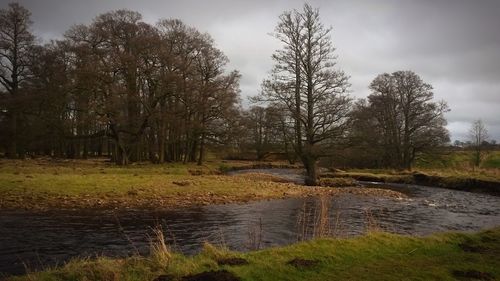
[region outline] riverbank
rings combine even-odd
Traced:
[[[474,234],[456,233],[437,234],[425,237],[404,236],[385,233],[370,233],[356,238],[344,239],[323,238],[282,247],[273,248],[245,253],[233,252],[207,244],[199,255],[190,257],[171,252],[167,246],[158,242],[152,245],[151,256],[147,257],[136,256],[123,259],[113,259],[102,257],[95,259],[76,259],[61,267],[8,279],[13,281],[34,280],[223,280],[498,280],[500,276],[500,227]]]
[[[445,188],[473,192],[480,192],[500,196],[500,175],[496,169],[487,173],[475,172],[464,172],[449,170],[427,170],[411,172],[404,172],[384,170],[364,170],[342,171],[331,173],[325,173],[320,176],[323,180],[344,178],[351,179],[355,179],[359,181],[386,183],[414,184],[419,185]]]
[[[306,187],[287,182],[281,178],[260,174],[229,176],[222,172],[240,167],[254,167],[255,163],[239,161],[209,162],[202,166],[191,164],[166,164],[162,165],[138,164],[122,167],[117,166],[104,160],[61,160],[39,159],[37,160],[0,160],[0,209],[30,209],[39,210],[67,208],[72,209],[85,208],[123,209],[152,208],[176,208],[197,205],[222,204],[271,199],[310,196],[329,195],[348,193],[396,198],[404,197],[402,193],[380,189],[366,189],[354,187],[336,188]],[[270,164],[281,168],[281,163]]]

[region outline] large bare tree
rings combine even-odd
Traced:
[[[296,10],[282,14],[274,35],[283,43],[283,49],[277,51],[273,56],[275,63],[270,79],[263,81],[263,93],[261,99],[277,104],[287,109],[289,115],[294,121],[293,125],[295,136],[294,147],[306,170],[306,185],[317,185],[317,161],[325,152],[326,147],[337,138],[343,136],[347,128],[348,120],[347,115],[350,108],[350,98],[346,95],[349,84],[347,75],[335,67],[334,49],[330,36],[331,29],[324,26],[320,20],[319,11],[306,3],[301,11]]]

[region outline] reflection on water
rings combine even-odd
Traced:
[[[205,241],[217,244],[222,243],[234,250],[246,250],[246,245],[249,240],[249,232],[261,219],[262,227],[262,246],[267,247],[295,242],[297,238],[297,219],[303,208],[310,209],[318,205],[319,200],[315,198],[300,198],[249,203],[198,207],[171,211],[164,210],[152,211],[137,210],[121,211],[60,211],[38,213],[27,211],[1,211],[0,216],[0,272],[15,274],[24,273],[23,262],[33,269],[66,261],[71,257],[96,255],[125,256],[138,252],[145,255],[148,251],[149,237],[152,227],[161,223],[170,243],[183,252],[189,254],[196,253]],[[454,230],[477,230],[500,225],[500,197],[429,187],[396,185],[391,188],[405,188],[409,193],[411,198],[402,200],[370,197],[348,194],[332,198],[330,204],[330,214],[333,221],[339,216],[341,235],[355,235],[365,232],[366,213],[372,214],[378,226],[387,231],[410,234],[427,234],[439,231]]]

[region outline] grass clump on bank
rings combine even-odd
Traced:
[[[197,256],[189,257],[178,254],[170,254],[166,260],[153,257],[134,257],[123,259],[100,258],[92,260],[87,259],[71,261],[63,267],[11,278],[16,281],[35,280],[163,280],[196,280],[195,276],[205,276],[218,273],[232,276],[230,280],[458,280],[468,280],[473,276],[479,276],[478,280],[498,280],[500,276],[500,228],[473,234],[453,233],[439,234],[426,237],[413,237],[382,233],[371,233],[357,238],[341,239],[323,238],[287,246],[246,253],[233,252],[208,245]],[[246,261],[239,263],[225,263],[220,260]]]

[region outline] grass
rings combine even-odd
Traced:
[[[346,179],[353,178],[360,181],[365,181],[389,183],[415,184],[429,186],[440,187],[475,192],[483,192],[493,194],[500,194],[500,170],[496,169],[493,171],[477,170],[474,172],[470,172],[454,170],[441,170],[423,169],[411,172],[405,171],[379,170],[370,170],[353,170],[331,173],[325,173],[322,177],[321,181],[327,181],[333,179],[342,178]]]
[[[450,181],[457,181],[469,179],[474,179],[487,181],[500,182],[500,151],[489,151],[480,168],[471,166],[471,151],[452,151],[444,154],[425,155],[418,158],[414,166],[413,170],[417,172],[436,177],[446,178]],[[364,176],[375,180],[387,182],[411,183],[413,181],[410,172],[406,171],[401,171],[386,169],[349,169],[347,173],[343,173],[346,177],[350,175],[354,177],[359,177]]]
[[[284,247],[271,248],[247,253],[239,253],[206,245],[200,254],[192,257],[170,253],[167,258],[143,257],[133,257],[122,259],[99,258],[91,260],[87,259],[74,260],[62,267],[18,277],[11,277],[12,281],[33,280],[151,280],[161,275],[167,275],[174,280],[180,280],[184,276],[208,271],[227,270],[241,280],[423,280],[468,280],[472,276],[479,276],[484,280],[497,280],[500,276],[500,227],[474,234],[456,233],[438,234],[426,237],[414,237],[375,232],[355,238],[343,239],[323,238],[299,243]],[[220,259],[235,257],[248,261],[248,265],[231,266],[217,264]],[[301,268],[288,263],[292,260],[314,261]]]
[[[447,153],[436,155],[437,154],[428,155],[424,155],[418,158],[415,163],[417,168],[422,169],[447,169],[468,170],[472,170],[472,152],[465,150],[458,151],[452,151]],[[481,164],[480,168],[487,169],[500,169],[500,151],[496,150],[487,152],[485,157]]]
[[[289,196],[299,196],[305,192],[305,188],[291,184],[268,181],[255,181],[250,178],[221,175],[219,169],[220,163],[212,162],[202,166],[191,164],[169,164],[161,165],[141,164],[124,167],[119,167],[101,160],[69,161],[55,161],[43,160],[26,160],[22,161],[0,160],[0,208],[21,208],[82,207],[138,207],[159,206],[168,207],[195,204],[201,204],[222,203]],[[233,162],[229,165],[238,166],[245,165],[245,162]]]
[[[310,188],[288,183],[277,177],[263,174],[244,174],[237,176],[222,175],[219,167],[242,167],[254,164],[247,162],[236,161],[226,162],[209,162],[202,166],[191,164],[166,164],[162,165],[142,164],[119,167],[101,160],[65,160],[55,161],[47,159],[38,160],[0,160],[0,209],[34,209],[83,208],[165,208],[238,202],[276,198],[293,197],[349,192],[398,197],[398,194],[373,190],[363,191],[359,189]]]

